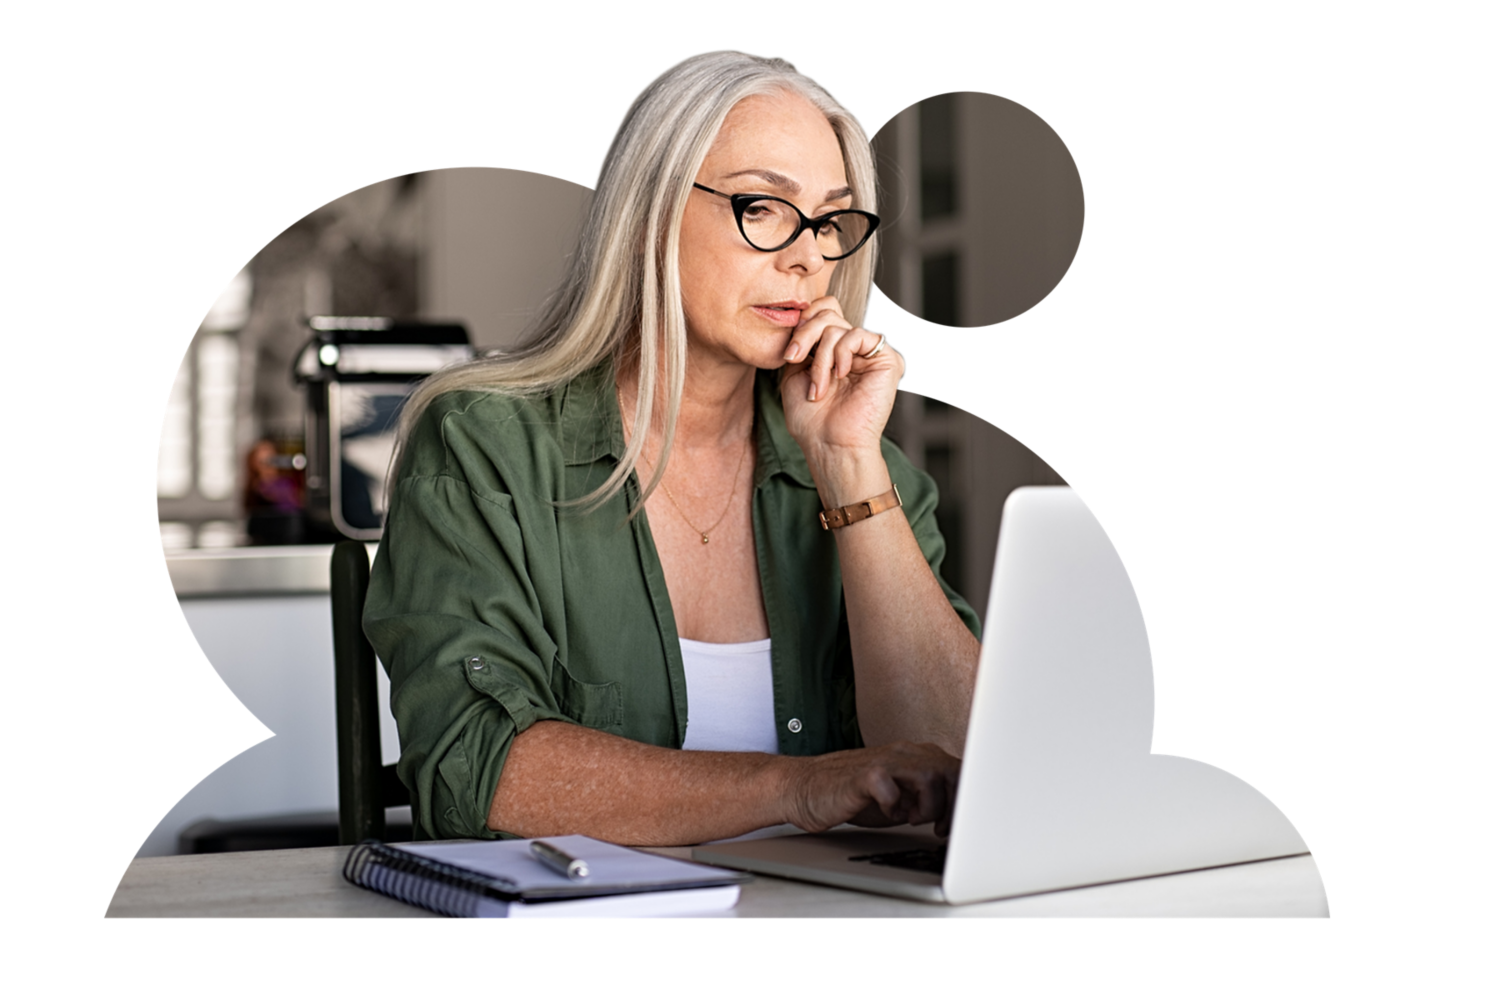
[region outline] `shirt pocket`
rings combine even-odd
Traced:
[[[618,681],[596,683],[577,680],[558,657],[554,656],[551,683],[552,691],[561,712],[581,725],[593,729],[620,732],[624,725],[623,691]]]

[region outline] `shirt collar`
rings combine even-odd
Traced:
[[[617,460],[624,454],[623,430],[615,386],[613,362],[606,361],[576,377],[564,387],[560,403],[559,430],[565,466],[586,465],[607,457]]]

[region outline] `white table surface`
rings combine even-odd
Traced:
[[[743,886],[739,904],[724,916],[756,917],[942,917],[1126,916],[1327,917],[1328,907],[1321,880],[1310,854],[1298,857],[1224,867],[956,907],[909,901],[763,876]],[[340,870],[349,848],[331,847],[279,851],[136,858],[130,865],[107,911],[109,917],[428,917],[434,915],[345,882]],[[687,858],[689,848],[670,848],[659,853]]]

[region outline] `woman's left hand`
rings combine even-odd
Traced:
[[[816,451],[879,453],[879,441],[893,407],[897,386],[904,371],[904,359],[887,342],[875,357],[863,357],[881,344],[881,335],[853,326],[844,318],[838,301],[830,295],[813,301],[793,335],[788,348],[789,362],[782,371],[781,392],[789,431],[813,462]]]

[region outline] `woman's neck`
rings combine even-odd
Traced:
[[[739,447],[752,430],[756,368],[739,363],[702,359],[690,344],[683,392],[676,424],[674,448],[687,451]],[[626,426],[632,430],[639,382],[638,372],[621,372],[618,381]],[[648,433],[647,449],[652,455],[659,454],[665,416],[664,377],[659,375],[656,413]]]

